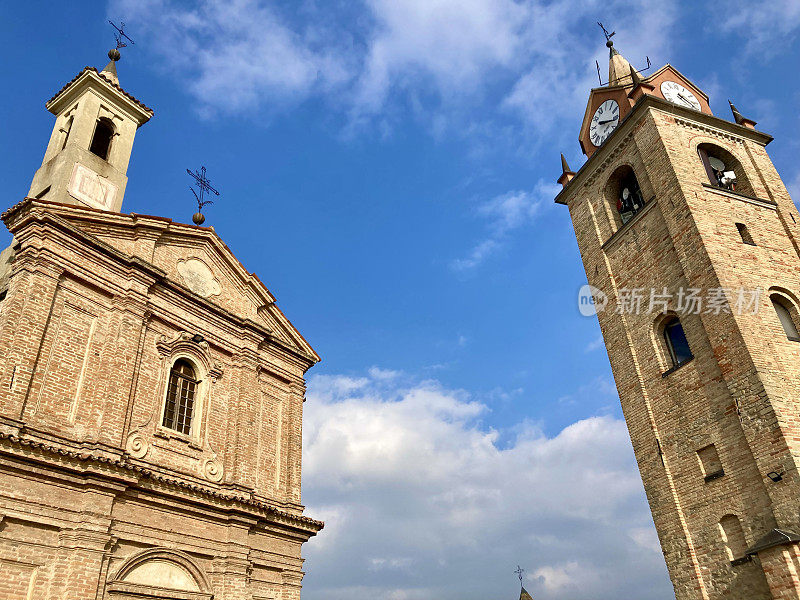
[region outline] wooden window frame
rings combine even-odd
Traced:
[[[180,356],[173,359],[168,373],[160,423],[161,428],[177,435],[184,436],[188,439],[196,437],[198,415],[200,414],[199,406],[202,387],[202,379],[198,377],[198,368],[195,362],[184,356]],[[191,369],[194,379],[175,370],[178,363],[185,363]],[[187,395],[182,395],[185,390]]]

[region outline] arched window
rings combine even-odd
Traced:
[[[745,556],[747,546],[739,519],[734,515],[730,514],[722,517],[719,523],[720,534],[724,545],[728,560],[732,562],[737,561]]]
[[[97,121],[90,147],[90,151],[101,158],[107,160],[109,155],[111,144],[114,134],[114,126],[110,119],[101,116]]]
[[[718,187],[732,191],[737,191],[749,195],[753,195],[753,190],[739,161],[729,152],[717,146],[710,144],[700,144],[697,150],[711,184]]]
[[[191,434],[192,420],[197,389],[199,383],[194,368],[190,362],[184,359],[179,359],[173,365],[170,372],[162,426],[187,435]]]
[[[680,321],[677,317],[673,317],[666,322],[664,326],[663,334],[667,349],[674,367],[680,366],[693,358],[690,348]]]
[[[609,180],[607,191],[608,196],[611,203],[615,208],[619,216],[622,225],[627,223],[637,212],[643,208],[645,203],[641,189],[633,169],[629,165],[624,165],[616,170]]]
[[[770,299],[782,326],[788,339],[792,341],[800,341],[800,334],[792,316],[791,310],[786,301],[777,295],[772,295]]]

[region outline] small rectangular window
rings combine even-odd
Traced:
[[[714,444],[711,444],[697,451],[698,456],[706,483],[707,482],[723,476],[724,472],[718,453]]]
[[[756,246],[756,245],[746,225],[742,223],[735,223],[736,226],[741,238],[743,243],[750,245]]]

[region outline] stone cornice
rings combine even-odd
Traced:
[[[49,464],[58,468],[115,480],[134,478],[132,485],[139,488],[165,493],[172,489],[195,494],[205,499],[204,504],[213,508],[243,512],[251,517],[296,530],[310,537],[314,535],[324,527],[324,523],[306,516],[293,514],[279,509],[253,497],[231,493],[205,485],[191,482],[147,468],[125,459],[88,451],[78,451],[58,446],[53,443],[0,431],[0,453],[23,459]]]
[[[584,185],[591,182],[598,173],[618,155],[624,144],[633,134],[636,124],[645,114],[645,109],[649,108],[672,115],[681,126],[692,126],[717,135],[722,135],[738,140],[749,140],[761,145],[768,145],[774,139],[769,135],[708,114],[674,104],[654,95],[644,95],[636,103],[617,128],[600,148],[580,167],[575,176],[555,197],[555,202],[566,205],[573,194]]]
[[[274,298],[255,275],[247,273],[229,249],[211,229],[173,223],[169,219],[136,215],[125,215],[84,207],[28,198],[8,209],[0,216],[15,237],[33,221],[42,222],[60,229],[82,243],[99,251],[116,263],[133,272],[140,273],[152,282],[172,291],[186,303],[203,307],[243,330],[248,330],[293,357],[304,371],[321,359],[274,303]],[[229,258],[229,263],[239,275],[250,279],[250,289],[261,290],[261,301],[272,311],[276,312],[292,331],[299,343],[297,347],[287,344],[264,324],[233,314],[216,303],[196,294],[180,283],[169,278],[163,270],[134,255],[128,255],[75,226],[70,219],[76,216],[83,220],[115,224],[125,227],[147,228],[149,220],[155,229],[163,230],[165,222],[169,226],[210,241],[220,254]]]
[[[57,92],[51,99],[46,102],[45,107],[54,114],[59,113],[64,104],[75,98],[84,88],[93,87],[116,101],[116,103],[127,109],[134,121],[141,125],[148,121],[153,116],[154,111],[118,85],[99,72],[96,68],[87,66]]]

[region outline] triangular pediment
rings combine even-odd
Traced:
[[[241,322],[248,322],[267,332],[270,338],[316,362],[320,359],[313,349],[276,305],[274,296],[254,273],[248,272],[212,228],[177,223],[165,218],[133,214],[123,214],[39,200],[27,200],[42,207],[77,230],[123,256],[148,264],[156,271],[164,274],[164,281],[187,298],[202,303],[211,303]]]

